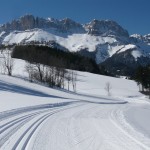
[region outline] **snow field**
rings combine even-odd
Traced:
[[[149,119],[150,110],[149,112],[150,105],[149,101],[143,95],[138,92],[138,88],[135,82],[130,80],[109,77],[83,72],[78,72],[77,93],[70,91],[50,88],[36,83],[31,83],[27,81],[27,74],[24,69],[25,62],[21,60],[15,59],[15,64],[13,72],[14,77],[9,77],[5,75],[0,75],[0,149],[5,150],[12,149],[45,150],[84,150],[82,149],[91,150],[101,149],[104,150],[109,150],[113,149],[118,150],[150,150],[150,129],[149,127],[150,123]],[[108,81],[112,87],[110,96],[108,96],[105,87]]]

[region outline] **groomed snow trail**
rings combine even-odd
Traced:
[[[24,78],[28,77],[24,69],[26,64],[25,61],[15,59],[15,63],[14,74],[17,78],[0,75],[0,150],[150,150],[150,123],[149,119],[150,113],[150,103],[138,90],[137,84],[133,81],[129,80],[110,77],[93,74],[85,72],[78,72],[77,93],[69,92],[65,90],[53,89],[38,84],[26,82]],[[111,95],[108,97],[104,88],[107,82],[110,82],[112,86]]]
[[[98,149],[107,150],[134,150],[132,149],[139,150],[143,150],[150,148],[143,144],[139,141],[135,139],[135,137],[130,136],[129,133],[122,129],[119,125],[114,124],[118,122],[114,121],[118,118],[114,117],[116,118],[111,117],[115,110],[117,111],[119,107],[125,107],[121,105],[111,105],[107,104],[103,105],[89,103],[85,105],[74,108],[70,111],[71,110],[66,110],[58,114],[56,114],[51,118],[49,118],[43,126],[36,134],[31,143],[35,144],[28,145],[28,149],[41,150],[49,149],[56,150],[100,150]],[[43,136],[44,138],[46,140],[43,140]]]
[[[19,149],[26,149],[26,146],[30,140],[30,139],[36,130],[41,127],[42,123],[49,117],[64,110],[73,108],[83,104],[80,103],[74,104],[71,102],[63,102],[65,103],[55,104],[51,104],[29,107],[18,109],[10,111],[2,112],[0,115],[0,149],[6,149],[6,150],[10,149],[14,150]]]
[[[50,105],[43,105],[18,109],[11,111],[4,112],[0,114],[0,149],[5,150],[11,149],[14,150],[18,149],[19,150],[57,150],[100,150],[98,149],[107,150],[146,150],[150,149],[146,144],[144,144],[131,134],[126,130],[124,130],[122,125],[118,122],[121,118],[119,115],[120,111],[125,109],[130,105],[126,104],[104,104],[85,102],[73,101],[75,102],[69,102],[57,104],[52,106]]]

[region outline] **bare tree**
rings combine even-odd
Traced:
[[[77,78],[77,71],[72,71],[72,75],[71,79],[72,81],[73,91],[76,92],[76,88]]]
[[[57,87],[64,88],[64,86],[65,76],[66,72],[64,68],[60,68],[51,66],[48,66],[43,64],[37,63],[33,63],[33,64],[29,62],[28,61],[25,67],[26,72],[29,74],[29,79],[32,83],[33,80],[43,82],[47,84],[52,87],[56,86]],[[69,79],[69,83],[71,80],[72,79]]]
[[[29,76],[29,81],[32,82],[33,82],[34,76],[34,65],[32,63],[28,62],[26,62],[26,64],[25,69]]]
[[[42,64],[38,63],[33,63],[27,62],[26,67],[25,65],[25,69],[29,75],[29,79],[32,83],[33,79],[41,82],[45,82],[44,81],[46,74],[46,66]]]
[[[111,82],[106,82],[105,86],[105,90],[106,90],[108,96],[111,96],[111,92],[110,92],[112,88],[111,84],[109,83]]]
[[[3,63],[4,73],[7,73],[10,77],[12,74],[12,72],[14,64],[14,60],[11,56],[12,50],[6,49],[7,50],[3,51]]]
[[[64,90],[65,86],[65,77],[67,73],[67,72],[63,67],[61,77],[62,87]]]
[[[70,83],[72,79],[71,78],[71,72],[69,71],[67,71],[66,77],[65,77],[68,83],[68,92],[70,89]]]
[[[38,74],[38,76],[41,82],[43,81],[44,77],[45,65],[43,64],[37,63],[35,64]]]
[[[65,76],[67,72],[66,71],[64,68],[57,67],[56,70],[56,77],[57,75],[56,85],[59,87],[64,88],[64,84],[66,83],[64,83],[65,79]]]

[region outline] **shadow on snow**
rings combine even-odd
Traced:
[[[39,91],[28,88],[21,86],[13,84],[11,84],[6,82],[0,81],[0,90],[2,91],[6,91],[14,93],[24,94],[34,96],[44,97],[59,98],[63,98],[65,97],[61,97],[47,94]]]

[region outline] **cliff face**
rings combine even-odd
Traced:
[[[114,36],[112,35],[116,36],[120,36],[128,38],[129,36],[128,32],[126,32],[128,31],[124,29],[118,24],[114,21],[106,20],[94,20],[89,23],[85,25],[85,27],[88,32],[88,34],[99,36],[112,36],[110,35]]]
[[[5,24],[0,27],[0,31],[6,31],[8,32],[16,30],[22,31],[27,30],[38,28],[43,29],[54,29],[61,32],[83,33],[87,33],[91,35],[98,36],[115,36],[129,38],[129,34],[128,34],[127,30],[124,29],[118,24],[114,21],[106,20],[94,20],[89,23],[82,25],[68,18],[67,18],[60,20],[52,18],[45,19],[43,18],[35,17],[31,15],[26,15],[17,20],[13,20],[12,22],[8,23]]]
[[[72,31],[81,32],[85,32],[85,31],[82,25],[68,18],[61,20],[59,20],[51,18],[46,19],[32,16],[33,15],[26,15],[17,20],[13,20],[12,22],[8,23],[5,24],[0,27],[0,30],[1,32],[4,31],[8,32],[16,30],[22,31],[27,30],[38,28],[43,29],[55,29],[61,32],[67,32]]]
[[[36,27],[36,19],[31,15],[27,15],[23,17],[22,17],[18,20],[13,20],[12,22],[8,23],[5,24],[0,27],[0,30],[2,31],[6,31],[9,32],[7,31],[19,30],[23,30],[32,29]]]

